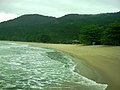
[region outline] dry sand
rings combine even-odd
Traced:
[[[107,90],[120,90],[120,46],[89,46],[76,45],[66,44],[50,44],[34,43],[26,43],[28,44],[38,46],[43,46],[60,50],[69,54],[75,58],[74,60],[77,65],[77,68],[78,72],[84,76],[88,77],[88,78],[100,83],[104,83],[109,85],[108,86]],[[81,67],[81,61],[83,65],[82,69]],[[81,73],[81,68],[82,70],[82,72]],[[24,44],[23,42],[22,44]]]

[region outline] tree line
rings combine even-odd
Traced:
[[[95,45],[93,44],[98,45],[112,45],[119,46],[120,44],[120,23],[118,22],[117,22],[104,26],[102,26],[94,24],[83,27],[80,31],[79,40],[81,44],[90,45]]]

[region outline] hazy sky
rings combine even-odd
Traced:
[[[94,14],[110,12],[116,12],[120,11],[120,0],[0,0],[0,22],[3,21],[11,19],[19,16],[25,14],[40,14],[50,16],[58,17],[62,16],[66,14],[74,13],[81,14]]]

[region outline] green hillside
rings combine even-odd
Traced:
[[[59,18],[45,16],[36,14],[24,15],[17,18],[15,18],[15,19],[0,23],[0,40],[25,41],[39,42],[56,43],[72,43],[77,40],[81,42],[79,43],[85,43],[83,42],[80,41],[81,39],[80,35],[81,37],[82,35],[84,30],[85,31],[85,29],[89,29],[84,27],[89,27],[92,25],[96,26],[96,28],[98,27],[102,27],[102,30],[101,28],[100,33],[107,31],[108,26],[109,26],[113,23],[119,23],[120,19],[120,12],[116,12],[118,13],[110,13],[91,15],[85,15],[73,14],[69,14]],[[103,43],[105,42],[107,41],[103,40],[103,36],[102,35],[102,40],[99,38],[100,39],[98,43],[96,44],[108,44],[110,43]],[[82,38],[82,41],[85,39],[85,38]],[[88,31],[90,30],[86,31],[86,32],[90,32]],[[90,44],[92,43],[88,43],[86,44]],[[118,29],[119,30],[120,32],[120,29]],[[92,41],[95,42],[97,41]],[[104,42],[102,43],[100,42]],[[118,25],[119,27],[119,24]],[[118,36],[119,38],[119,35]]]

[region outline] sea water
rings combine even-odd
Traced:
[[[24,45],[8,42],[0,42],[0,90],[105,90],[107,86],[106,84],[99,84],[75,72],[75,65],[71,57],[61,52],[51,49],[43,47],[37,47],[28,45]]]

